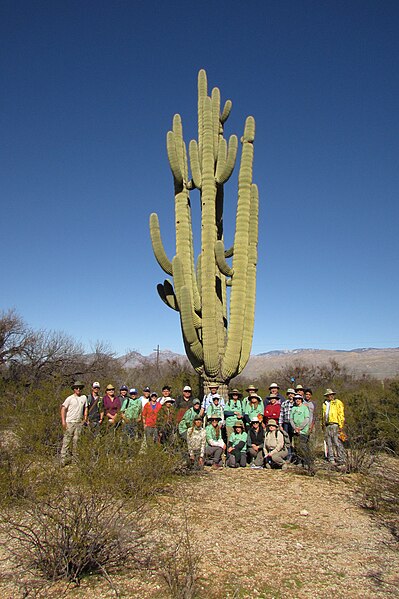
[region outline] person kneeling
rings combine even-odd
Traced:
[[[187,445],[189,456],[189,466],[194,469],[203,469],[206,440],[206,432],[202,425],[202,418],[199,414],[194,417],[192,427],[187,432]]]
[[[286,464],[284,460],[288,455],[288,451],[285,447],[284,437],[281,431],[278,430],[277,422],[273,419],[269,419],[267,426],[267,432],[264,443],[265,463],[265,468],[287,468]]]
[[[233,432],[230,436],[228,443],[227,456],[227,465],[232,468],[246,467],[246,456],[247,434],[244,430],[244,426],[242,421],[236,421],[233,427]]]

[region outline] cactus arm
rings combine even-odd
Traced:
[[[231,277],[233,276],[233,269],[226,263],[225,256],[224,245],[222,240],[218,240],[215,244],[215,257],[217,265],[221,273],[226,276]]]
[[[227,144],[226,140],[222,137],[219,142],[219,147],[217,163],[216,170],[216,183],[220,183],[221,179],[221,175],[224,171],[226,167],[227,153]]]
[[[214,158],[216,162],[218,155],[219,144],[220,122],[220,91],[216,86],[212,91],[211,97],[212,103],[212,109],[213,131],[213,138]]]
[[[229,379],[236,375],[239,366],[242,344],[246,296],[246,291],[248,259],[249,232],[251,197],[253,155],[253,143],[255,131],[255,123],[253,117],[247,117],[242,142],[241,162],[238,180],[238,196],[233,265],[234,273],[230,302],[230,323],[226,349],[222,365],[222,375],[225,379]]]
[[[160,297],[165,304],[170,308],[178,312],[178,308],[175,296],[167,293],[164,285],[160,283],[160,284],[157,285],[157,290]]]
[[[231,100],[227,100],[224,105],[223,111],[221,115],[220,120],[221,124],[224,124],[228,118],[230,114],[232,108],[232,104]]]
[[[238,145],[238,141],[237,136],[233,135],[229,139],[228,149],[227,154],[227,158],[225,162],[224,169],[220,171],[217,177],[217,181],[219,184],[223,184],[227,182],[231,175],[233,171],[235,165],[237,153]]]
[[[173,120],[173,130],[176,150],[176,154],[179,166],[179,170],[182,176],[182,181],[186,183],[188,179],[187,160],[186,149],[185,144],[183,138],[183,132],[181,118],[179,114],[175,114]]]
[[[205,70],[201,69],[198,74],[198,148],[199,152],[200,164],[202,165],[203,139],[203,128],[204,102],[207,95],[207,78]]]
[[[168,131],[166,140],[167,142],[167,151],[169,163],[174,179],[179,185],[183,185],[183,174],[180,167],[179,159],[177,151],[175,139],[175,135],[173,131]]]
[[[189,152],[191,168],[192,179],[195,187],[200,190],[201,188],[201,173],[200,166],[198,149],[198,145],[195,140],[191,140],[189,146]]]
[[[159,223],[158,216],[155,212],[150,215],[150,233],[154,255],[159,264],[166,274],[172,275],[173,273],[172,264],[168,258],[164,249],[160,232],[160,228]]]
[[[193,312],[190,292],[187,286],[183,286],[181,289],[180,300],[180,312],[182,329],[184,333],[184,337],[189,345],[191,351],[199,362],[202,362],[203,358],[203,349],[197,335],[193,320]]]
[[[234,253],[234,246],[232,246],[226,250],[225,251],[225,258],[228,258],[233,257]]]
[[[244,369],[249,359],[252,345],[255,314],[256,282],[257,249],[258,239],[258,213],[259,207],[258,190],[256,185],[252,183],[251,190],[251,213],[249,247],[248,258],[247,283],[247,288],[245,308],[245,316],[243,332],[242,345],[238,374]]]

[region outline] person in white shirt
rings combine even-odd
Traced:
[[[82,390],[85,384],[77,380],[72,386],[73,394],[66,398],[61,407],[61,420],[64,433],[61,451],[61,465],[64,466],[71,462],[71,458],[76,455],[78,439],[82,431],[84,414],[87,399],[86,395],[82,395]],[[72,452],[71,450],[72,443]]]

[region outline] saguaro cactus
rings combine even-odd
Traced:
[[[238,183],[238,194],[234,245],[225,251],[223,235],[224,186],[232,174],[236,160],[238,145],[237,137],[233,134],[227,142],[224,136],[224,127],[232,107],[231,100],[226,100],[222,112],[220,106],[220,91],[216,87],[208,97],[206,72],[202,69],[198,75],[198,141],[192,140],[189,145],[190,175],[180,115],[174,115],[172,131],[167,133],[167,152],[174,181],[175,203],[176,252],[171,262],[163,247],[157,213],[150,215],[150,230],[154,254],[161,268],[174,279],[167,279],[157,287],[161,299],[171,308],[180,313],[181,328],[187,356],[204,381],[227,383],[242,371],[248,360],[252,343],[255,305],[258,228],[258,187],[252,183],[253,145],[255,134],[255,122],[252,116],[247,117],[243,134]],[[201,252],[195,264],[191,214],[190,195],[195,189],[199,190],[201,210]],[[228,287],[231,291],[228,315],[227,304]],[[225,260],[232,257],[232,266]]]

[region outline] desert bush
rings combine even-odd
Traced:
[[[390,531],[394,540],[399,543],[399,522],[398,518],[399,508],[399,474],[396,463],[394,468],[389,468],[386,458],[379,468],[370,474],[359,479],[357,488],[360,507],[367,510],[382,524]]]
[[[201,571],[202,553],[195,548],[193,541],[193,534],[188,519],[187,512],[184,510],[182,518],[177,525],[174,521],[168,521],[168,526],[163,525],[164,531],[168,530],[169,540],[163,539],[158,543],[156,555],[157,561],[152,563],[153,568],[158,571],[165,582],[173,599],[193,599],[196,595]],[[174,535],[171,542],[170,535]]]
[[[172,450],[169,446],[161,446],[152,444],[144,445],[141,440],[137,441],[131,439],[121,430],[114,431],[111,429],[98,436],[94,437],[90,434],[83,434],[80,442],[77,466],[71,474],[74,483],[95,492],[101,490],[115,497],[127,499],[131,501],[141,501],[157,492],[173,480],[174,475],[180,472],[185,457],[176,449]]]
[[[6,539],[6,546],[19,568],[42,575],[48,580],[64,579],[78,584],[83,576],[95,573],[108,577],[109,573],[123,566],[138,564],[142,549],[144,536],[140,526],[140,515],[138,511],[126,515],[123,503],[114,498],[98,494],[87,495],[80,490],[67,489],[39,502],[33,500],[26,503],[18,516],[9,513],[1,516],[1,527]]]

